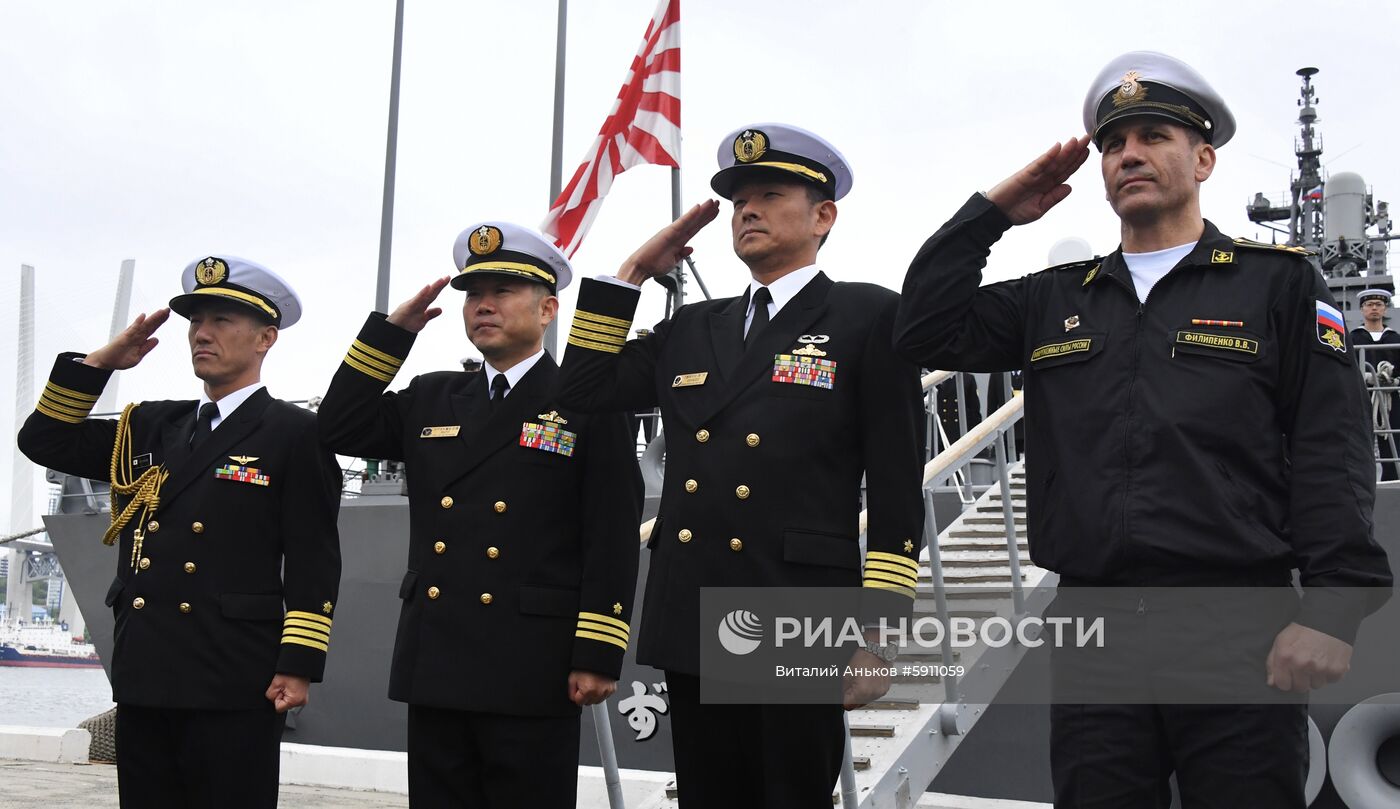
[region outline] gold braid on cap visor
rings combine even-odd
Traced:
[[[527,263],[503,261],[485,261],[470,264],[460,270],[460,274],[489,270],[499,272],[504,272],[541,279],[550,284],[556,284],[556,276]]]
[[[251,304],[266,313],[275,320],[281,319],[278,311],[262,299],[250,294],[236,290],[220,287],[203,287],[193,290],[192,294],[201,294],[221,296],[236,299]]]

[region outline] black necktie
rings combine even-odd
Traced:
[[[503,373],[498,373],[491,382],[490,390],[491,394],[491,399],[493,407],[499,404],[505,397],[511,386]]]
[[[745,340],[745,347],[752,345],[758,335],[768,324],[770,319],[768,306],[772,299],[768,287],[760,287],[753,295],[754,312]]]
[[[200,445],[209,435],[212,430],[212,422],[219,414],[218,405],[212,402],[208,402],[201,406],[191,441],[191,449],[197,449]]]

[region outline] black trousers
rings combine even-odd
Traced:
[[[1266,686],[1266,659],[1277,633],[1290,622],[1298,606],[1297,594],[1287,587],[1078,589],[1063,582],[1047,615],[1103,620],[1105,645],[1052,647],[1051,767],[1056,809],[1167,809],[1171,802],[1169,779],[1174,772],[1184,809],[1305,809],[1304,791],[1308,766],[1307,703],[1301,698]]]
[[[751,806],[766,809],[813,809],[830,806],[844,751],[844,730],[841,705],[721,705],[700,703],[700,680],[695,676],[666,671],[672,726],[672,738],[680,806],[684,809],[743,809]]]
[[[1258,806],[1273,809],[1304,809],[1308,756],[1307,706],[1289,704],[1229,705],[1138,705],[1053,705],[1051,709],[1051,763],[1056,809],[1166,809],[1172,804],[1168,780],[1175,771],[1183,809],[1239,809]]]
[[[415,809],[465,809],[488,808],[571,809],[576,803],[580,729],[579,716],[537,717],[492,714],[408,705],[408,764],[410,808]]]
[[[266,709],[242,711],[191,710],[141,707],[122,704],[117,705],[116,736],[120,804],[127,809],[272,809],[277,806],[280,745],[286,715],[275,713],[270,702]]]

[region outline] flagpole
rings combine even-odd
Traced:
[[[378,270],[375,300],[375,310],[388,313],[388,302],[395,180],[400,78],[401,71],[402,35],[404,8],[404,0],[397,0],[391,80],[381,223]]]
[[[565,83],[567,11],[567,0],[559,0],[558,7],[554,107],[549,199],[546,204],[552,207],[562,188],[562,149]],[[545,333],[544,344],[547,351],[557,359],[557,321],[549,323]]]

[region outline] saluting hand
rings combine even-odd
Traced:
[[[1089,135],[1073,138],[1062,144],[1057,143],[1025,167],[987,192],[987,197],[1016,225],[1026,224],[1037,220],[1071,193],[1071,187],[1065,182],[1085,161],[1088,155]]]
[[[441,314],[443,310],[439,307],[430,307],[451,278],[445,276],[430,283],[394,310],[387,318],[388,322],[413,333],[420,333],[427,323]]]
[[[593,705],[604,701],[615,693],[617,681],[607,677],[588,671],[575,670],[570,673],[568,681],[568,694],[571,701],[580,706]]]
[[[156,330],[168,320],[170,313],[170,308],[162,308],[148,315],[144,313],[138,315],[133,322],[107,345],[87,355],[83,360],[83,364],[106,370],[123,370],[135,367],[160,341],[152,336]]]
[[[715,219],[719,210],[718,200],[710,199],[696,205],[669,225],[662,229],[633,253],[622,265],[617,275],[620,280],[639,285],[647,279],[664,275],[692,253],[694,249],[686,244],[705,226]]]
[[[307,704],[310,683],[308,678],[280,673],[275,675],[265,694],[266,698],[273,702],[276,713],[283,713],[292,708]]]

